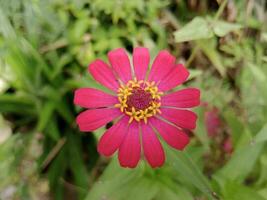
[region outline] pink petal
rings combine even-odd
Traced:
[[[122,81],[125,83],[132,79],[131,71],[131,67],[130,62],[128,56],[126,52],[123,48],[119,48],[114,50],[113,50],[108,53],[108,58],[111,65],[114,70]]]
[[[137,80],[144,80],[146,75],[147,70],[149,65],[150,59],[149,50],[147,48],[139,47],[135,47],[133,53],[133,62],[135,73]]]
[[[189,142],[189,137],[181,130],[176,127],[169,124],[168,123],[161,120],[153,117],[154,118],[149,119],[149,123],[154,127],[155,127],[165,141],[172,147],[179,150],[183,150],[187,145]]]
[[[129,118],[125,116],[120,121],[115,124],[104,133],[100,139],[99,143],[98,144],[98,152],[106,156],[111,156],[119,147],[123,141],[124,138],[127,133],[128,125]]]
[[[161,112],[162,112],[160,116],[173,123],[179,127],[187,129],[194,129],[196,126],[197,115],[191,111],[187,110],[183,110],[167,108],[160,108]]]
[[[181,64],[177,64],[170,72],[167,76],[165,76],[159,84],[158,86],[159,90],[164,91],[170,90],[171,89],[181,84],[186,81],[189,75],[189,73],[187,69]]]
[[[111,95],[103,92],[99,90],[92,88],[81,88],[76,90],[75,89],[74,100],[74,104],[86,108],[95,108],[111,106],[117,103],[118,103],[118,101],[117,97]]]
[[[97,59],[89,65],[88,69],[96,81],[108,88],[116,92],[119,87],[119,85],[111,69],[106,63],[99,59]]]
[[[148,79],[149,81],[153,81],[158,82],[162,80],[170,71],[174,66],[175,64],[175,57],[171,55],[168,51],[164,50],[162,52],[161,50],[153,62],[152,66]]]
[[[97,109],[87,110],[79,114],[76,119],[76,123],[78,124],[80,131],[84,131],[85,132],[89,131],[93,131],[103,126],[114,119],[122,114],[119,110],[120,109],[110,109],[105,108],[103,109]]]
[[[188,89],[183,89],[161,97],[161,102],[162,106],[172,106],[180,108],[189,108],[197,106],[200,104],[200,92],[198,89],[192,88],[186,88]]]
[[[142,138],[144,153],[146,159],[151,166],[152,168],[159,167],[163,165],[165,161],[165,156],[164,151],[161,144],[158,139],[153,130],[149,125],[143,123],[141,124],[142,134]]]
[[[119,160],[121,166],[124,167],[135,168],[138,163],[140,159],[141,151],[140,139],[139,132],[139,124],[136,122],[132,122],[129,127],[128,130],[128,132],[125,137],[123,142],[119,148],[119,152],[118,156]]]

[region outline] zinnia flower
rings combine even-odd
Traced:
[[[105,125],[110,121],[114,121],[114,125],[105,132],[101,138],[98,145],[98,152],[105,156],[110,156],[118,150],[118,157],[121,167],[135,168],[141,158],[141,146],[142,146],[144,157],[153,168],[163,166],[165,159],[164,150],[158,137],[158,134],[172,147],[181,151],[189,142],[189,137],[185,134],[184,129],[194,129],[196,125],[197,114],[187,109],[199,105],[199,99],[200,93],[198,89],[192,88],[183,89],[175,92],[170,92],[170,90],[187,80],[189,73],[182,64],[175,64],[175,57],[165,50],[159,52],[155,59],[149,72],[150,55],[147,48],[138,47],[133,50],[133,67],[131,67],[130,61],[125,50],[121,48],[110,51],[108,55],[110,66],[101,60],[97,59],[89,65],[89,71],[96,81],[111,90],[111,94],[92,88],[80,88],[75,91],[74,103],[80,106],[88,109],[78,115],[76,121],[79,127],[80,131],[93,131]]]

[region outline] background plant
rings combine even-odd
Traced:
[[[267,131],[267,62],[266,2],[262,0],[256,1],[182,0],[138,0],[134,1],[118,0],[113,1],[97,0],[90,1],[80,0],[20,0],[0,0],[0,163],[0,199],[107,199],[116,200],[133,199],[148,200],[175,199],[188,200],[192,199],[259,200],[267,199],[267,153],[266,149]],[[103,129],[93,134],[80,133],[75,124],[75,117],[80,110],[72,102],[74,89],[80,87],[99,87],[87,73],[87,65],[97,57],[106,59],[106,53],[113,48],[124,47],[131,53],[133,46],[147,46],[151,51],[153,57],[160,49],[167,48],[177,57],[177,62],[184,62],[191,72],[190,80],[186,85],[198,87],[202,90],[202,106],[197,109],[199,117],[197,129],[191,134],[191,143],[185,152],[177,152],[167,147],[167,164],[160,169],[152,170],[142,161],[136,170],[121,169],[115,161],[100,157],[96,151],[96,143]]]

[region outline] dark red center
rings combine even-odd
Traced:
[[[131,109],[133,107],[137,110],[143,110],[149,107],[153,99],[151,94],[143,89],[141,88],[133,88],[132,93],[128,98],[126,103],[127,103],[129,109]]]

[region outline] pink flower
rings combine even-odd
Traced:
[[[118,157],[121,166],[133,168],[137,166],[141,156],[141,146],[142,146],[144,157],[153,168],[163,166],[165,159],[164,150],[158,137],[158,133],[171,147],[182,151],[189,142],[189,137],[185,134],[184,129],[194,129],[196,125],[197,115],[188,109],[199,105],[200,91],[194,88],[183,89],[175,92],[170,92],[170,90],[186,81],[190,74],[182,64],[175,64],[175,57],[165,50],[159,52],[152,65],[150,72],[148,73],[150,58],[149,52],[147,48],[138,47],[133,50],[133,69],[131,66],[130,61],[125,50],[121,48],[113,50],[108,53],[108,57],[111,67],[99,58],[89,65],[89,71],[96,81],[111,90],[112,95],[99,90],[91,88],[80,88],[75,91],[74,102],[75,104],[88,109],[78,115],[76,121],[81,131],[93,131],[114,120],[114,125],[105,132],[101,138],[98,145],[98,152],[103,155],[110,156],[118,149]]]
[[[225,153],[230,154],[233,152],[233,145],[231,137],[229,135],[228,139],[227,137],[223,144],[223,149]]]
[[[213,107],[213,108],[205,112],[204,116],[205,122],[205,124],[207,131],[209,137],[215,137],[219,132],[221,124],[221,121],[217,107]]]

